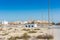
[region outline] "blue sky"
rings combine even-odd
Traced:
[[[42,12],[43,14],[43,20],[48,20],[48,0],[0,0],[0,20],[14,21],[19,20],[24,20],[33,19],[38,20],[42,20]],[[51,21],[58,22],[60,22],[60,0],[50,0],[50,15]]]

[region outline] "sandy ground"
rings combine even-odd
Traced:
[[[22,31],[23,28],[13,27],[3,27],[5,28],[0,28],[0,40],[9,40],[6,38],[10,38],[11,36],[15,37],[16,36],[21,36],[25,33],[28,33],[26,31]],[[49,29],[49,30],[46,28],[39,28],[41,29],[36,32],[38,33],[31,33],[33,34],[29,33],[27,34],[31,36],[32,36],[30,40],[38,40],[34,38],[36,37],[33,36],[44,35],[45,33],[52,34],[54,36],[54,40],[59,40],[60,38],[60,34],[59,36],[60,32],[60,29]],[[33,29],[35,28],[30,28]],[[28,28],[27,27],[27,29],[28,29]],[[42,32],[44,33],[41,33]]]

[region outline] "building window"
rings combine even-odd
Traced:
[[[33,24],[32,27],[34,27]]]
[[[27,28],[27,25],[26,26]]]
[[[30,28],[30,25],[29,26]]]

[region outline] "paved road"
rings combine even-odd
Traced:
[[[54,40],[60,40],[60,29],[54,29]]]

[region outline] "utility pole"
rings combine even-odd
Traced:
[[[48,0],[48,27],[50,24],[50,0]]]
[[[48,0],[48,33],[50,36],[49,24],[50,26],[50,0]],[[48,37],[47,40],[49,40]]]
[[[43,12],[42,14],[42,28],[43,26]]]
[[[50,26],[50,0],[48,0],[48,28]],[[49,30],[49,35],[50,35],[50,32],[51,32],[51,34],[53,36],[53,29],[50,30],[48,29]],[[47,40],[49,40],[48,38]],[[52,32],[51,31],[52,31]]]

